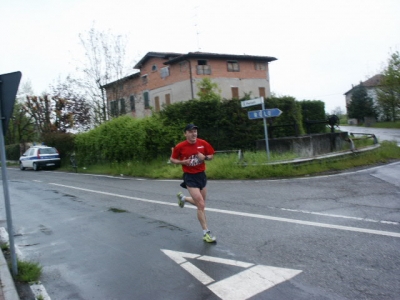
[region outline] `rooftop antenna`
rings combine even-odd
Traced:
[[[197,44],[197,51],[200,51],[201,50],[200,46],[199,37],[200,34],[198,28],[198,18],[197,20],[198,14],[198,6],[196,6],[194,7],[195,13],[195,25],[194,23],[195,28]]]

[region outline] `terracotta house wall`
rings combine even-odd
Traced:
[[[124,79],[118,85],[123,87],[119,94],[119,99],[114,99],[111,85],[105,87],[110,107],[113,101],[117,101],[119,110],[121,98],[125,102],[126,114],[136,117],[143,117],[151,114],[151,108],[155,110],[162,109],[163,105],[189,100],[197,97],[198,90],[197,85],[203,78],[208,77],[220,87],[222,98],[228,99],[232,99],[233,94],[233,90],[237,90],[239,97],[243,97],[245,93],[249,93],[254,97],[263,96],[259,93],[264,93],[267,98],[270,94],[270,89],[268,63],[264,62],[264,69],[257,70],[255,66],[255,61],[249,60],[232,60],[237,62],[239,66],[239,72],[228,71],[228,59],[215,58],[205,59],[192,58],[172,63],[168,65],[164,64],[169,59],[161,57],[150,57],[140,65],[140,72]],[[211,70],[211,74],[203,75],[197,74],[197,66],[199,60],[206,61]],[[145,108],[144,101],[144,92],[148,92],[149,96],[149,108]],[[135,109],[131,111],[130,102],[131,95],[135,100]],[[162,76],[162,68],[168,69],[169,76]],[[147,76],[147,80],[143,79]]]

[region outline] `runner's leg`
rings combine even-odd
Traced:
[[[190,197],[186,197],[186,201],[187,201],[193,204],[197,207],[197,213],[198,219],[203,230],[207,230],[208,229],[207,224],[205,212],[205,201],[203,197],[203,194],[207,193],[205,192],[201,192],[199,188],[195,188],[187,187],[188,190],[191,196],[192,197]],[[188,201],[188,198],[189,198],[194,202]]]

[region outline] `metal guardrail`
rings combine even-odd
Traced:
[[[376,134],[358,133],[350,133],[348,138],[351,145],[350,148],[351,151],[355,151],[356,149],[355,145],[354,144],[354,140],[361,140],[365,139],[372,138],[374,142],[373,141],[374,145],[379,143],[378,142],[378,141],[375,135]],[[354,135],[360,135],[363,137],[356,138],[358,137],[354,137]],[[351,138],[352,137],[354,138]]]
[[[241,160],[243,159],[243,154],[242,150],[238,149],[240,150],[223,150],[215,151],[215,153],[232,153],[237,152],[238,154],[238,159]]]

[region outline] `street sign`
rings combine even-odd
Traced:
[[[277,108],[272,108],[274,109],[265,109],[261,110],[253,111],[248,112],[248,115],[249,119],[259,119],[272,117],[276,117],[280,116],[282,112],[281,110]]]
[[[14,106],[15,99],[19,85],[22,74],[20,71],[6,74],[0,74],[0,111],[3,124],[3,134],[6,135],[7,130],[9,121],[12,115]]]
[[[242,108],[252,106],[259,104],[262,104],[263,102],[263,97],[258,97],[260,98],[257,98],[249,100],[241,101],[241,106]]]

